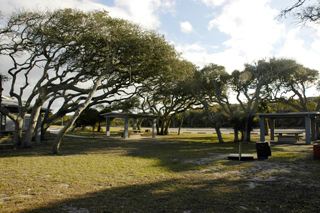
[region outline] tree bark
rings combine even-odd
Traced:
[[[207,102],[206,101],[202,101],[202,103],[204,106],[209,118],[215,129],[218,137],[219,143],[224,143],[221,133],[220,129],[220,125],[218,124],[217,123],[215,119],[214,119],[212,114],[211,113],[209,109],[209,106]]]
[[[218,126],[213,127],[215,128],[216,132],[218,137],[219,143],[224,143],[220,129],[220,127]]]
[[[144,118],[142,118],[138,120],[137,125],[138,130],[141,130],[141,126],[144,120]]]
[[[239,133],[238,129],[235,128],[234,131],[234,142],[238,142],[239,140],[239,138],[238,133]]]
[[[22,142],[21,139],[22,135],[22,131],[23,119],[19,118],[18,118],[14,121],[15,125],[15,128],[13,142],[14,148],[16,148],[20,147]]]
[[[37,101],[33,108],[32,113],[31,113],[29,122],[28,127],[22,141],[21,147],[31,147],[31,143],[33,135],[34,135],[35,129],[40,113],[42,105],[41,101]]]
[[[101,121],[99,119],[97,132],[101,132]]]
[[[183,125],[183,121],[185,116],[185,113],[184,113],[180,120],[180,123],[178,131],[178,135],[180,135],[181,129]]]
[[[160,127],[159,123],[160,119],[158,118],[156,123],[156,127],[157,135],[161,134],[160,133],[159,125]]]
[[[168,135],[169,133],[169,128],[171,124],[172,118],[173,117],[169,117],[169,118],[164,127],[164,135]]]
[[[107,73],[104,73],[97,77],[96,81],[93,86],[93,87],[84,103],[80,104],[78,108],[75,112],[74,114],[64,127],[61,129],[56,138],[53,144],[51,154],[58,154],[58,151],[63,138],[66,133],[73,125],[76,120],[80,115],[83,110],[88,106],[93,97],[93,96],[101,82]]]
[[[160,135],[164,135],[164,131],[165,125],[167,121],[166,122],[166,118],[163,118],[161,121],[161,125],[160,129],[161,127],[160,134]]]
[[[249,115],[246,118],[245,123],[245,127],[243,141],[250,141],[251,139],[251,128],[252,124],[253,116]]]

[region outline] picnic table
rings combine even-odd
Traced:
[[[303,132],[277,132],[276,135],[277,139],[278,137],[278,142],[297,142],[301,140],[299,139],[303,137],[302,136]]]

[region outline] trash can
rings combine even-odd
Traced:
[[[313,147],[313,158],[317,160],[320,160],[320,144],[314,144]]]
[[[258,159],[269,159],[267,158],[272,155],[271,154],[270,142],[257,142],[256,145],[256,147]]]

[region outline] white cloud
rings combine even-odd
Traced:
[[[320,59],[320,38],[314,40],[311,44],[311,48],[306,48],[305,46],[305,42],[303,39],[299,38],[300,27],[291,30],[287,33],[285,42],[276,55],[276,57],[281,57],[293,59],[297,61],[299,63],[309,68],[316,69],[320,71],[320,64],[318,60],[319,57]]]
[[[213,7],[220,6],[227,1],[225,0],[201,0],[202,2],[208,6]]]
[[[204,53],[206,52],[206,48],[200,44],[199,43],[196,43],[192,44],[187,44],[181,45],[183,44],[178,44],[176,47],[178,51],[185,52],[189,52]]]
[[[312,46],[312,50],[313,50],[318,54],[320,55],[320,39],[317,40],[316,40],[312,43],[311,48]]]
[[[188,60],[195,64],[201,68],[208,64],[213,63],[224,66],[226,69],[226,71],[230,73],[236,69],[241,70],[243,69],[245,63],[247,62],[245,57],[240,52],[236,50],[230,49],[220,52],[211,54],[207,52],[208,47],[199,43],[195,43],[193,44],[180,44],[176,45],[177,50],[181,52],[182,52],[182,57],[183,57]],[[212,47],[215,48],[217,47]]]
[[[270,56],[273,49],[273,45],[281,39],[284,33],[284,24],[280,23],[275,20],[275,17],[278,13],[278,11],[271,8],[268,4],[270,0],[238,0],[236,1],[232,1],[224,7],[222,13],[216,18],[209,22],[208,29],[210,30],[216,27],[222,32],[231,37],[231,38],[223,43],[227,47],[239,51],[250,61],[260,58]]]
[[[113,17],[121,18],[129,20],[142,26],[147,28],[151,28],[155,29],[159,27],[161,23],[159,19],[158,15],[160,11],[165,13],[169,12],[174,13],[175,1],[165,0],[141,0],[137,1],[127,0],[115,0],[115,6],[111,7],[100,4],[99,1],[89,0],[56,0],[52,1],[44,0],[4,0],[4,2],[1,2],[1,10],[9,13],[23,10],[36,10],[41,11],[48,10],[52,10],[64,8],[72,8],[79,9],[85,11],[103,9],[110,12],[108,13]]]
[[[137,1],[125,0],[115,0],[115,6],[124,10],[129,16],[128,18],[133,21],[133,22],[138,23],[146,27],[151,28],[155,27],[156,28],[160,26],[160,22],[157,15],[155,11],[161,6],[160,1],[146,0],[140,0],[138,4]]]
[[[183,22],[180,23],[180,28],[183,33],[188,33],[186,34],[193,32],[193,28],[191,24],[187,21]]]
[[[128,14],[123,17],[120,18],[125,18],[130,20],[143,26],[149,28],[155,28],[155,29],[159,27],[161,23],[158,16],[160,12],[160,11],[164,13],[170,12],[173,13],[175,12],[174,8],[175,4],[175,1],[165,0],[141,0],[137,1],[127,0],[115,0],[115,7],[118,9],[122,9],[126,13]],[[117,13],[113,13],[113,11],[111,11],[111,15],[117,16]],[[111,8],[112,10],[115,8]]]
[[[104,7],[103,5],[94,2],[90,0],[56,0],[52,1],[36,0],[6,0],[3,2],[1,2],[2,11],[8,13],[14,12],[22,10],[40,10],[38,11],[53,10],[63,8],[75,8],[87,11],[89,10],[100,9]]]
[[[176,0],[162,0],[162,6],[161,4],[162,12],[166,13],[170,13],[174,14],[178,11],[175,10],[176,2]]]

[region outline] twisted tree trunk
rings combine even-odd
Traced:
[[[93,86],[93,87],[88,95],[88,96],[84,103],[80,104],[78,108],[75,112],[74,114],[64,127],[61,129],[56,138],[53,144],[51,154],[58,154],[58,151],[63,138],[66,133],[73,125],[76,120],[80,115],[83,110],[88,106],[94,95],[103,78],[104,78],[107,73],[106,71],[105,73],[98,76]]]

